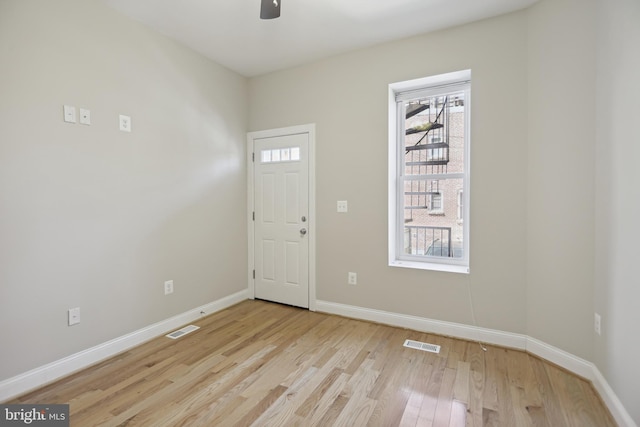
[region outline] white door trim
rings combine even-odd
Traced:
[[[248,269],[247,274],[249,299],[255,299],[255,280],[253,276],[255,261],[254,223],[253,218],[254,214],[254,163],[253,158],[255,139],[301,134],[308,134],[309,148],[309,187],[308,191],[309,199],[309,220],[308,224],[309,262],[309,311],[316,311],[316,231],[315,186],[315,123],[296,126],[251,132],[247,133],[247,206],[248,246]]]

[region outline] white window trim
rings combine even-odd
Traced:
[[[389,220],[388,233],[389,266],[396,267],[469,274],[470,270],[469,265],[469,237],[470,223],[469,219],[470,197],[470,113],[465,114],[465,168],[464,177],[463,207],[465,223],[464,228],[464,256],[462,260],[438,259],[420,257],[402,256],[402,241],[397,237],[403,235],[397,220],[401,215],[398,202],[399,192],[397,178],[397,173],[403,165],[403,158],[397,142],[403,129],[398,129],[398,124],[403,122],[397,107],[396,94],[400,92],[427,92],[431,89],[471,81],[471,69],[423,78],[390,84],[388,98],[388,151],[388,216]],[[470,89],[466,93],[465,107],[470,106]]]

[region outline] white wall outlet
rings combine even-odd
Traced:
[[[64,121],[68,123],[76,123],[76,110],[74,106],[66,105],[63,106]]]
[[[80,309],[81,308],[77,307],[68,310],[68,325],[71,326],[80,323]]]
[[[357,283],[357,273],[353,272],[349,272],[348,275],[348,284],[352,285],[356,285]]]
[[[89,125],[91,124],[91,114],[89,109],[81,108],[79,110],[79,114],[80,118],[79,120],[80,124]]]
[[[173,280],[169,280],[164,282],[164,291],[165,295],[167,295],[173,293],[174,289],[174,287]]]
[[[348,212],[348,202],[346,201],[337,201],[337,212],[341,213],[345,213]]]
[[[129,116],[123,115],[119,115],[119,129],[122,131],[127,132],[131,132],[131,117]]]
[[[601,335],[601,317],[598,313],[594,313],[594,328],[595,332],[599,335]]]

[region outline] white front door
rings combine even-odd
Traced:
[[[253,174],[254,234],[253,238],[255,279],[254,284],[254,297],[305,308],[309,306],[309,133],[298,133],[258,138],[253,139],[254,148]]]

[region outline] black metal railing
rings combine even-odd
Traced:
[[[444,257],[451,257],[456,256],[452,245],[451,234],[451,227],[424,226],[422,225],[405,225],[405,249],[404,247],[405,254],[412,255],[422,255]]]

